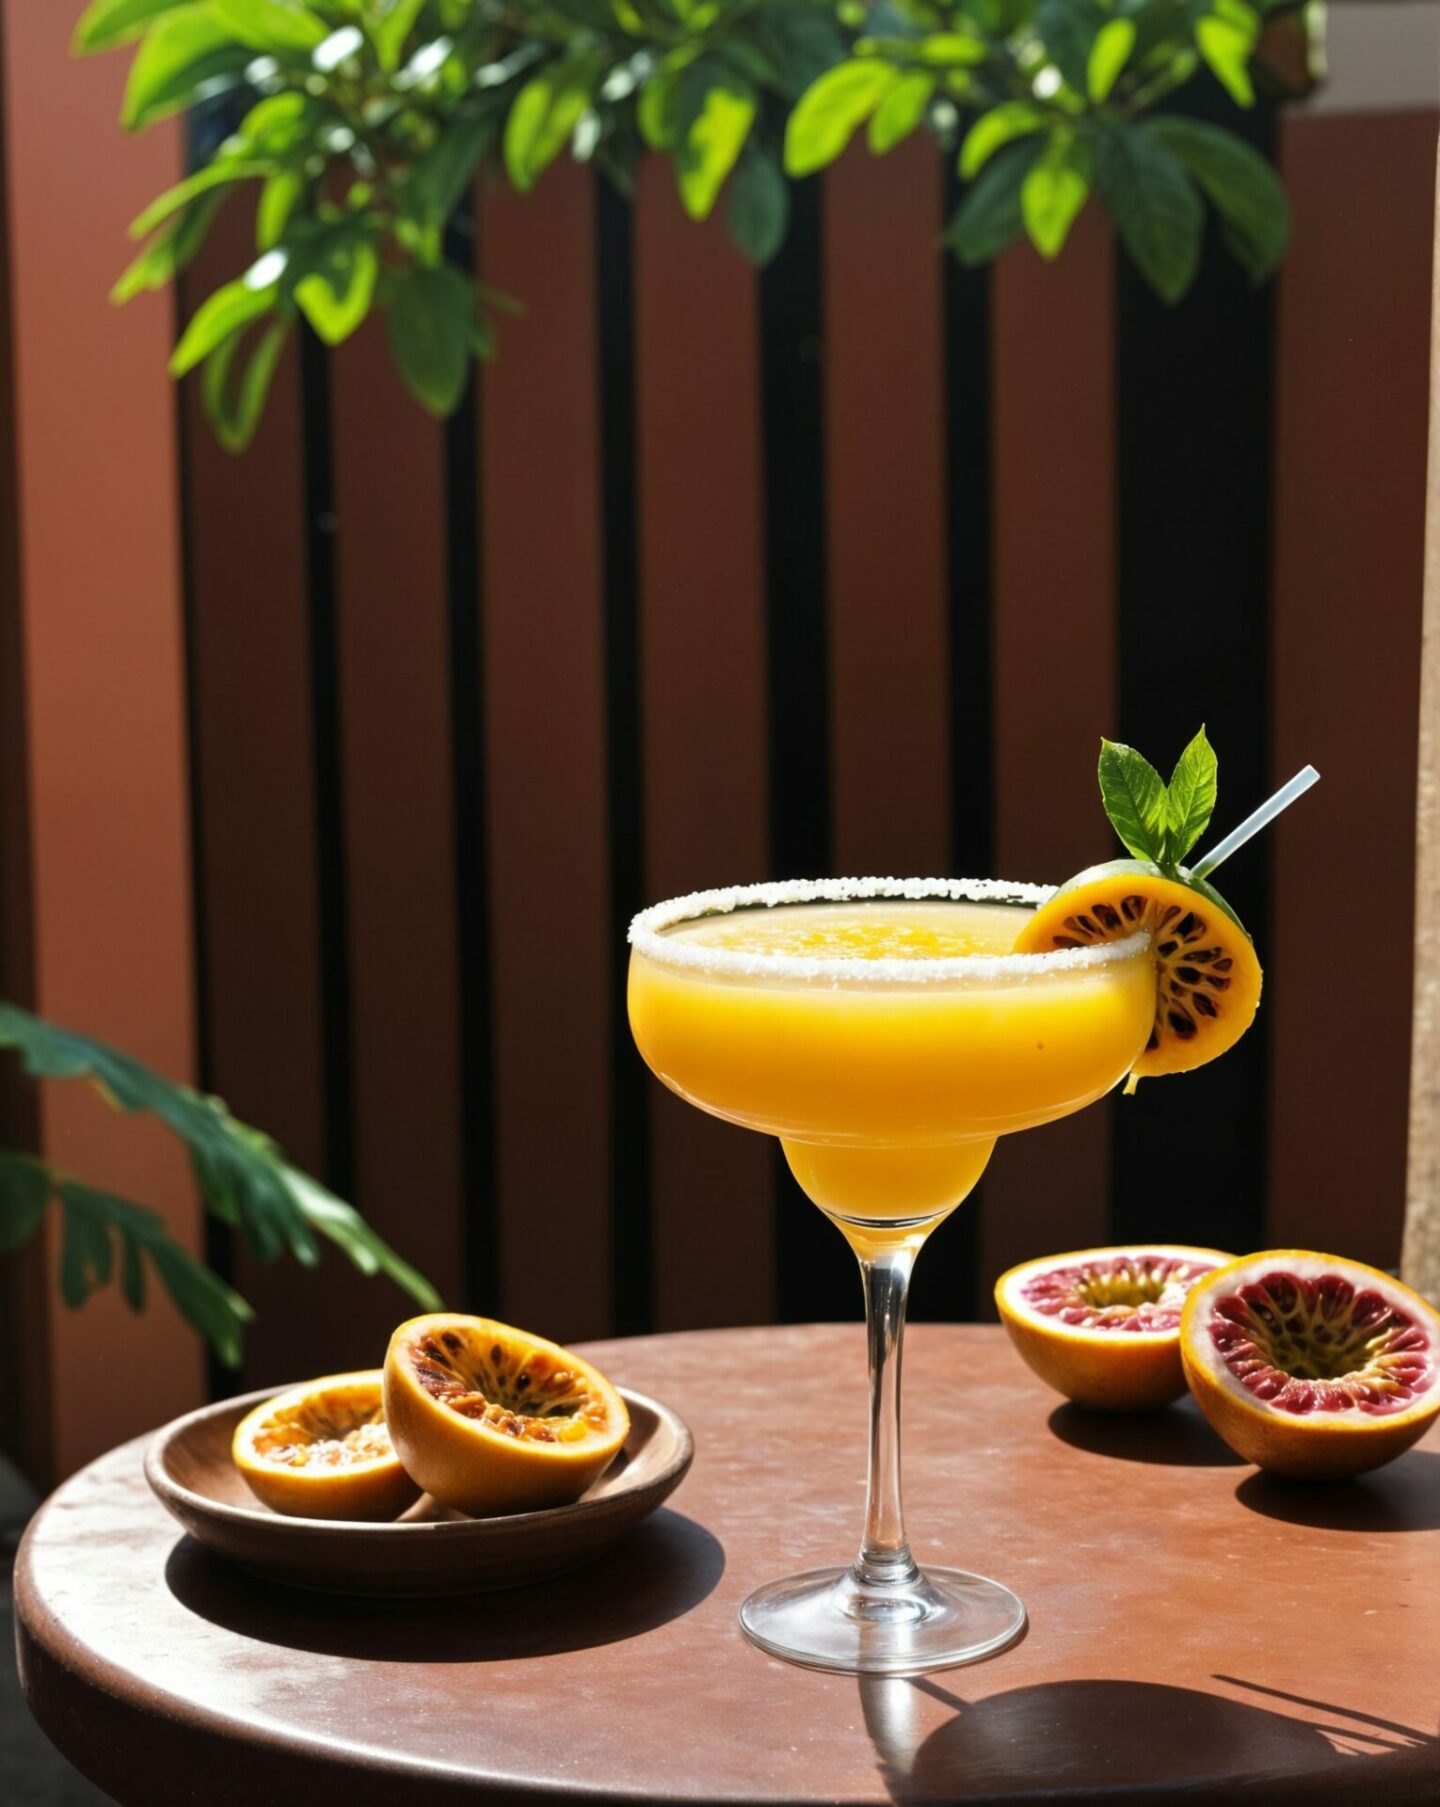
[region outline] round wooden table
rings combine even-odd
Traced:
[[[847,1557],[858,1535],[863,1491],[863,1336],[858,1325],[695,1333],[597,1344],[588,1351],[613,1378],[674,1405],[696,1433],[694,1470],[668,1507],[592,1568],[527,1590],[446,1600],[377,1602],[312,1595],[252,1580],[193,1546],[145,1488],[139,1441],[112,1452],[63,1485],[31,1526],[17,1564],[16,1595],[23,1685],[39,1722],[74,1764],[124,1804],[336,1802],[351,1807],[429,1800],[773,1803],[1225,1801],[1418,1804],[1440,1800],[1440,1440],[1357,1484],[1306,1487],[1269,1481],[1229,1456],[1188,1403],[1150,1420],[1100,1419],[1055,1402],[991,1327],[916,1326],[908,1337],[906,1482],[910,1526],[918,1558],[969,1565],[1015,1586],[1031,1610],[1028,1637],[989,1663],[914,1680],[859,1681],[792,1668],[750,1648],[735,1623],[739,1600],[757,1581]]]

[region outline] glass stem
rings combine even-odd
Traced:
[[[907,1298],[916,1249],[905,1245],[877,1254],[860,1255],[866,1307],[870,1393],[870,1435],[866,1518],[862,1546],[853,1571],[858,1581],[867,1586],[911,1586],[919,1576],[905,1536],[901,1484],[900,1434],[901,1358]]]

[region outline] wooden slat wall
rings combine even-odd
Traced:
[[[950,798],[947,764],[946,559],[942,325],[935,238],[941,212],[942,168],[927,144],[915,142],[886,162],[857,145],[826,180],[825,204],[827,506],[830,621],[833,866],[840,873],[941,872],[947,865]]]
[[[390,363],[382,328],[375,321],[334,359],[332,401],[338,569],[339,687],[351,994],[354,1194],[356,1205],[430,1277],[449,1303],[463,1297],[465,1260],[454,794],[450,729],[449,602],[443,430],[412,404]],[[357,1360],[379,1361],[396,1315],[389,1288],[355,1289]]]
[[[217,446],[201,416],[194,384],[184,392],[184,521],[189,621],[193,780],[196,829],[195,907],[200,949],[202,1071],[204,1080],[243,1119],[263,1126],[298,1163],[319,1174],[325,1166],[326,1102],[320,993],[320,935],[304,496],[304,445],[298,353],[291,348],[279,367],[264,423],[248,458],[235,460]],[[231,1255],[234,1281],[260,1315],[247,1344],[246,1380],[258,1385],[282,1380],[305,1364],[311,1334],[303,1314],[314,1280],[285,1262],[266,1268],[211,1238],[220,1258]],[[252,254],[253,218],[239,201],[228,204],[205,251],[184,280],[183,301],[191,309]]]
[[[636,1115],[617,1067],[623,889],[636,877],[648,897],[766,874],[778,849],[813,846],[832,868],[946,869],[965,834],[954,800],[991,798],[995,870],[1054,880],[1108,851],[1090,776],[1097,735],[1119,729],[1121,614],[1124,324],[1110,234],[1092,213],[1057,267],[1017,249],[966,292],[989,324],[988,367],[947,373],[947,287],[935,248],[943,175],[920,146],[878,164],[859,152],[799,200],[800,247],[780,273],[757,282],[722,235],[684,220],[665,167],[648,167],[623,236],[583,170],[558,168],[529,200],[487,190],[476,199],[477,267],[526,305],[456,424],[440,429],[403,398],[373,329],[326,362],[287,360],[256,450],[235,462],[214,448],[187,394],[178,450],[164,368],[166,306],[104,307],[128,212],[181,161],[174,134],[115,145],[116,65],[69,65],[59,14],[4,0],[10,347],[16,368],[23,618],[10,602],[1,654],[24,625],[33,850],[3,821],[6,893],[37,898],[38,946],[8,984],[186,1074],[197,1024],[203,1080],[315,1170],[335,1178],[450,1300],[576,1339],[640,1314],[659,1328],[761,1320],[806,1307],[804,1246],[777,1224],[772,1150],[654,1091]],[[1269,1012],[1271,1239],[1336,1242],[1382,1264],[1396,1258],[1401,1214],[1427,280],[1435,117],[1295,117],[1280,137],[1298,235],[1274,304],[1273,764],[1318,763],[1327,783],[1274,837]],[[1103,1109],[1004,1147],[927,1309],[981,1308],[996,1271],[1024,1255],[1113,1233],[1112,1116]],[[203,1364],[164,1311],[125,1333],[98,1430],[71,1358],[123,1322],[111,1300],[72,1323],[46,1308],[59,1359],[28,1444],[37,1471],[200,1395]],[[376,1358],[405,1300],[328,1256],[319,1275],[255,1264],[210,1238],[260,1312],[243,1379],[251,1384]],[[171,1153],[129,1127],[74,1121],[49,1106],[44,1145],[162,1206],[193,1240],[197,1215]],[[962,631],[990,649],[967,772],[954,774],[956,563],[974,579]],[[989,385],[989,513],[955,514],[957,395],[972,415]],[[184,288],[187,307],[245,257],[252,225],[241,202]],[[810,1309],[859,1311],[847,1274],[816,1262]],[[1364,934],[1362,977],[1337,983],[1335,933]],[[1302,974],[1324,973],[1322,1034]],[[1224,669],[1194,676],[1196,720]],[[179,664],[182,553],[189,671]],[[618,1244],[649,1216],[649,1252]],[[25,954],[12,905],[0,933]],[[1147,1223],[1167,1233],[1163,1184]]]
[[[654,162],[642,171],[636,213],[637,466],[640,502],[642,696],[646,891],[655,898],[767,876],[768,820],[757,309],[755,283],[716,225],[699,231],[683,216],[668,168]],[[711,1119],[657,1088],[651,1110],[657,1328],[768,1321],[774,1311],[772,1159],[763,1141]]]
[[[530,201],[499,190],[486,198],[481,229],[482,273],[496,289],[525,298],[525,325],[507,333],[505,353],[485,377],[481,433],[482,596],[497,1150],[498,1296],[516,1320],[564,1340],[601,1334],[610,1326],[609,943],[601,520],[594,272],[594,189],[587,173],[561,168]]]
[[[1092,208],[1082,218],[1061,261],[1049,267],[1025,246],[1009,252],[996,267],[993,307],[994,737],[998,874],[1032,882],[1060,882],[1098,857],[1094,765],[1100,734],[1116,735],[1115,624],[1115,431],[1113,243],[1101,216]],[[1010,1265],[1048,1251],[1090,1246],[1107,1240],[1109,1209],[1109,1108],[1104,1106],[1001,1145],[986,1178],[980,1256],[987,1316],[993,1278]]]
[[[1414,837],[1431,251],[1435,195],[1435,116],[1414,113],[1293,120],[1285,127],[1280,152],[1296,213],[1295,243],[1279,287],[1274,608],[1275,737],[1277,768],[1286,774],[1311,759],[1325,777],[1313,800],[1278,823],[1275,839],[1271,1234],[1278,1245],[1333,1247],[1387,1267],[1397,1261],[1403,1211],[1414,880]],[[1313,978],[1329,969],[1337,934],[1355,945],[1361,982],[1344,986]]]

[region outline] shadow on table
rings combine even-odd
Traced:
[[[1081,1450],[1123,1460],[1166,1465],[1215,1467],[1239,1465],[1241,1460],[1210,1427],[1192,1401],[1187,1399],[1158,1412],[1131,1415],[1094,1412],[1069,1403],[1059,1405],[1049,1415],[1048,1428],[1060,1440]]]
[[[1357,1755],[1396,1754],[1379,1772],[1367,1765],[1363,1774],[1371,1789],[1380,1781],[1387,1807],[1432,1800],[1435,1738],[1407,1727],[1217,1675],[1216,1680],[1361,1723],[1359,1731],[1330,1723],[1322,1726],[1284,1712],[1196,1689],[1122,1680],[1078,1679],[1022,1687],[970,1702],[931,1679],[861,1678],[860,1701],[887,1792],[894,1802],[1072,1798],[1110,1800],[1113,1790],[1137,1801],[1231,1799],[1277,1806],[1313,1799],[1319,1778],[1346,1776],[1344,1793],[1320,1791],[1319,1799],[1349,1801]],[[944,1701],[955,1713],[925,1735],[921,1695]]]
[[[510,1590],[433,1599],[394,1599],[309,1592],[254,1578],[209,1554],[189,1537],[179,1539],[166,1562],[166,1581],[176,1601],[199,1617],[245,1637],[277,1646],[366,1660],[438,1663],[499,1661],[597,1647],[638,1635],[687,1614],[713,1591],[725,1568],[724,1548],[710,1532],[683,1515],[662,1508],[599,1561],[554,1580]]]
[[[1251,1511],[1286,1522],[1329,1530],[1383,1533],[1440,1530],[1440,1452],[1414,1449],[1384,1468],[1354,1480],[1329,1482],[1293,1481],[1256,1471],[1243,1479],[1236,1488],[1236,1500]]]

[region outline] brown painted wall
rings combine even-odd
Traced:
[[[163,373],[172,322],[164,304],[115,312],[106,301],[127,221],[179,170],[178,134],[162,129],[120,154],[113,125],[124,71],[113,62],[75,63],[67,55],[70,9],[8,0],[3,9],[6,143],[21,604],[27,720],[30,878],[34,925],[33,997],[39,1011],[103,1035],[182,1078],[194,1072],[193,977],[174,401]],[[54,1465],[61,1471],[196,1400],[204,1383],[201,1351],[163,1300],[136,1322],[112,1294],[70,1319],[50,1291],[41,1365],[49,1368]],[[153,1126],[121,1122],[85,1090],[49,1089],[40,1100],[40,1144],[61,1167],[158,1209],[181,1238],[195,1247],[199,1216],[180,1155]]]

